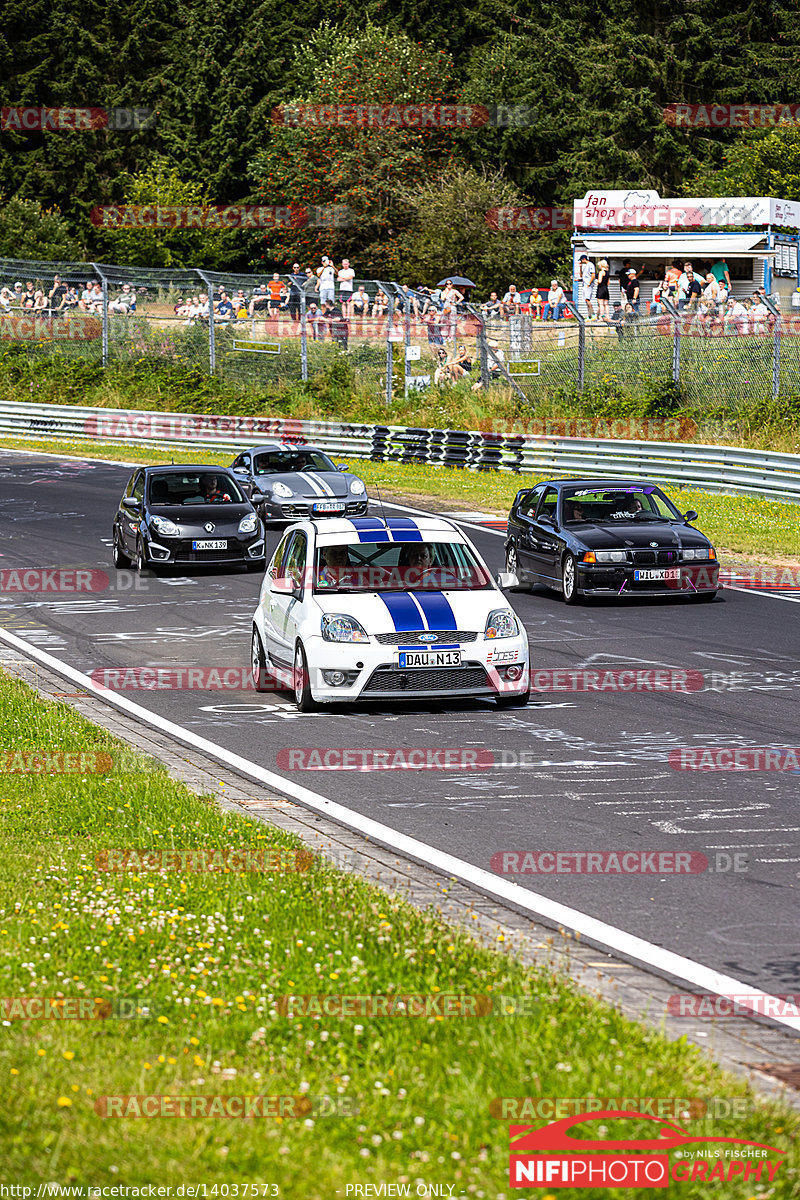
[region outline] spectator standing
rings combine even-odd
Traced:
[[[621,343],[624,335],[623,324],[624,313],[620,301],[614,301],[611,315],[607,320],[608,324],[614,327],[619,342]]]
[[[609,288],[610,270],[608,261],[605,259],[599,259],[598,264],[596,297],[598,305],[598,316],[602,319],[607,320],[609,316]]]
[[[629,305],[636,316],[639,317],[640,307],[640,285],[636,270],[630,267],[627,273],[627,282],[624,290]],[[627,305],[625,310],[627,315]]]
[[[444,287],[441,292],[441,300],[443,305],[450,303],[455,306],[464,301],[464,295],[453,285],[452,280],[447,279]]]
[[[292,267],[292,272],[289,277],[288,312],[291,320],[296,323],[300,320],[302,288],[306,278],[300,273],[300,267],[298,263],[294,263]]]
[[[693,311],[702,292],[701,284],[695,277],[690,263],[687,263],[678,283],[678,302],[677,306],[679,311]]]
[[[21,307],[25,309],[33,309],[35,305],[36,293],[32,281],[27,281],[26,284],[25,291],[21,297]]]
[[[668,299],[673,299],[677,294],[678,285],[682,272],[679,260],[673,260],[672,264],[666,268],[664,275],[663,286],[664,293]]]
[[[355,270],[351,267],[348,259],[344,259],[337,276],[337,281],[339,285],[339,302],[344,316],[348,315],[350,303],[352,299],[355,275]]]
[[[543,320],[560,320],[563,315],[565,304],[565,292],[556,279],[552,279],[546,302],[543,311]]]
[[[349,328],[347,319],[344,315],[340,306],[329,301],[324,305],[323,319],[327,322],[332,340],[346,351],[348,347]]]
[[[705,282],[705,286],[702,293],[704,301],[712,306],[712,312],[716,312],[720,297],[720,287],[713,272],[709,272],[706,276]]]
[[[583,297],[589,319],[594,318],[594,305],[596,298],[596,268],[586,255],[581,255],[579,261],[579,270],[583,291]]]
[[[430,308],[423,318],[426,324],[428,341],[430,347],[436,347],[443,346],[443,339],[440,324],[440,313],[434,308]]]
[[[34,316],[44,316],[48,309],[48,300],[44,293],[44,291],[39,289],[35,291],[33,309]]]
[[[631,268],[631,262],[629,259],[625,259],[621,267],[616,273],[620,289],[620,293],[624,295],[628,277],[628,273]]]
[[[285,295],[286,290],[279,273],[273,273],[272,278],[267,285],[269,294],[268,314],[270,318],[277,318],[279,314],[281,303]]]
[[[324,306],[327,303],[334,304],[335,296],[335,286],[336,272],[332,262],[327,256],[323,256],[321,266],[315,271],[318,278],[320,303]]]
[[[23,289],[22,281],[16,281],[14,285],[14,306],[18,307],[22,307]]]
[[[0,290],[0,308],[2,308],[4,314],[8,314],[14,301],[14,295],[12,290],[6,286],[3,286]]]
[[[716,281],[720,286],[724,285],[729,294],[731,287],[731,282],[728,264],[725,258],[721,257],[711,266],[711,271]]]

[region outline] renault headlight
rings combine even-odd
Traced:
[[[488,639],[506,638],[518,636],[519,630],[515,616],[510,609],[499,609],[491,612],[488,617],[484,635]]]
[[[151,518],[151,524],[160,535],[167,537],[180,537],[180,529],[175,523],[168,519],[160,516],[153,515]]]
[[[356,619],[346,614],[326,614],[322,616],[321,629],[323,640],[334,642],[364,643],[370,641],[367,633]]]
[[[255,532],[258,528],[258,518],[255,513],[251,513],[244,516],[241,520],[238,527],[238,532],[242,534],[249,534]]]
[[[276,481],[272,486],[273,495],[283,499],[291,498],[294,494],[291,488],[279,481]]]
[[[350,482],[350,492],[354,495],[364,495],[366,488],[364,483],[361,479],[355,478]]]

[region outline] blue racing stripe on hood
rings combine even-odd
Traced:
[[[418,632],[426,628],[419,610],[414,602],[408,595],[401,593],[383,593],[380,597],[390,614],[396,632]]]
[[[424,613],[429,629],[440,630],[457,630],[457,623],[451,605],[441,592],[428,592],[420,590],[414,592],[414,598]]]

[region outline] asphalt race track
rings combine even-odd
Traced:
[[[769,993],[800,992],[798,877],[800,873],[800,773],[796,771],[690,771],[671,767],[669,750],[705,747],[790,747],[800,745],[800,605],[777,597],[727,589],[713,605],[659,600],[567,606],[550,592],[514,593],[509,598],[528,630],[533,669],[623,668],[688,670],[705,676],[702,691],[555,692],[535,694],[527,708],[500,711],[489,701],[344,707],[301,716],[285,693],[259,695],[250,689],[127,691],[128,698],[227,749],[357,811],[488,871],[496,851],[680,851],[705,853],[712,869],[693,874],[547,874],[507,876],[512,881]],[[190,577],[117,574],[110,563],[110,526],[129,467],[40,457],[3,450],[0,455],[1,568],[95,568],[109,573],[109,586],[96,592],[54,595],[0,591],[0,625],[81,671],[134,666],[248,667],[250,620],[261,583],[257,575],[201,567]],[[281,748],[372,748],[491,750],[498,765],[480,770],[282,772],[276,759]],[[470,526],[468,532],[494,571],[502,567],[502,537]]]

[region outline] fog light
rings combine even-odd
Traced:
[[[503,673],[506,679],[510,681],[517,681],[522,677],[523,671],[523,666],[520,664],[515,664],[506,668]]]
[[[169,549],[164,548],[153,543],[150,543],[149,548],[149,552],[151,559],[164,561],[169,559],[170,555]]]
[[[358,671],[326,670],[322,670],[322,675],[326,684],[336,687],[350,685],[354,682],[358,675]]]

